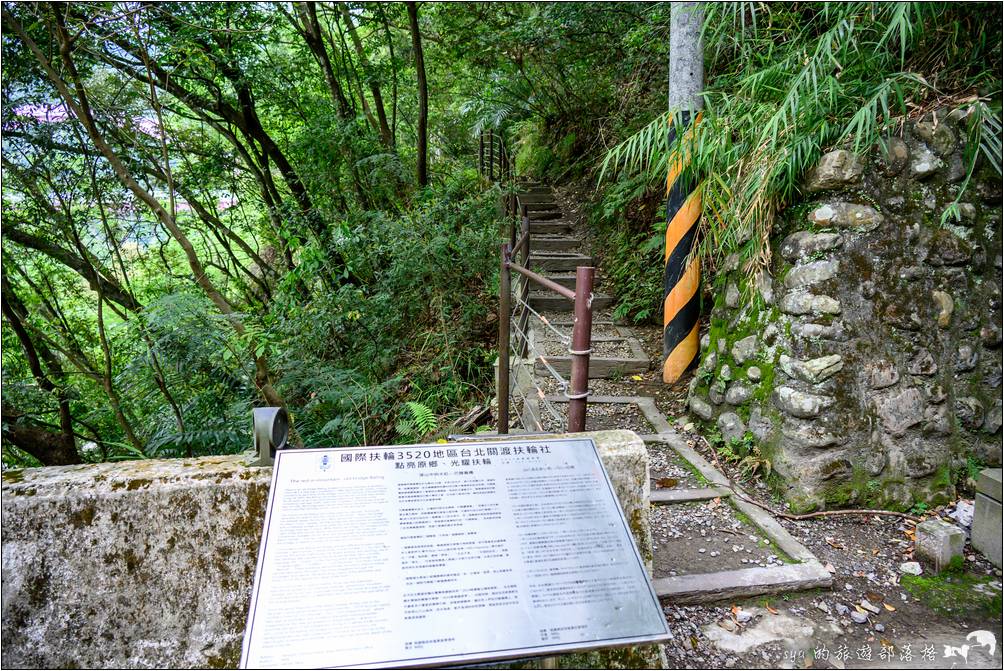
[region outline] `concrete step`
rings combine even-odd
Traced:
[[[540,213],[554,211],[560,211],[560,206],[552,200],[545,202],[531,202],[521,203],[522,205],[526,205],[528,212],[531,216],[535,213]]]
[[[547,235],[531,235],[530,244],[531,251],[561,251],[565,252],[578,251],[583,242],[580,239],[569,236]]]
[[[572,289],[575,287],[575,272],[545,272],[544,275],[549,279],[557,283],[562,286]],[[602,286],[602,277],[597,274],[594,278],[594,290]],[[531,265],[531,270],[533,269]]]
[[[546,254],[536,254],[531,251],[530,262],[530,269],[537,271],[563,271],[574,270],[579,266],[593,266],[593,260],[591,256],[575,253],[550,252]]]
[[[551,221],[561,219],[563,215],[560,210],[550,210],[548,211],[530,211],[528,214],[531,222],[538,221]]]
[[[520,203],[530,204],[541,203],[554,203],[555,199],[553,193],[552,194],[549,189],[542,192],[527,192],[517,193],[517,198]]]
[[[570,233],[572,229],[572,224],[566,220],[556,219],[547,221],[531,220],[529,226],[531,235],[540,234],[562,235]]]
[[[625,338],[621,340],[629,347],[632,352],[630,356],[606,356],[595,354],[591,355],[589,361],[589,379],[603,379],[620,378],[627,375],[646,372],[650,364],[648,357],[644,353],[636,338]],[[562,356],[545,356],[548,365],[561,375],[567,378],[571,373],[571,365],[572,359],[570,355]],[[547,367],[538,356],[535,360],[534,370],[537,375],[546,377],[550,374]]]
[[[652,581],[653,588],[658,596],[679,604],[697,604],[820,588],[829,588],[832,583],[832,577],[821,563],[814,561],[777,567],[738,569],[709,573],[657,578]]]
[[[529,295],[529,303],[536,311],[570,311],[573,307],[573,302],[565,297],[553,292],[541,290],[543,291],[531,291]],[[607,294],[601,293],[594,293],[592,305],[594,309],[605,309],[611,307],[614,302],[613,297]]]

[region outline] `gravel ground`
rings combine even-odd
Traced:
[[[919,601],[903,584],[902,563],[912,561],[912,525],[892,516],[833,516],[804,521],[779,520],[785,528],[812,551],[834,576],[833,589],[791,593],[708,605],[684,606],[666,603],[663,608],[674,638],[666,646],[669,668],[1002,668],[1002,612],[969,608],[965,602],[955,606]],[[755,529],[748,533],[726,503],[703,503],[654,507],[652,515],[656,575],[682,575],[698,566],[710,568],[752,557],[764,564],[772,552],[748,536],[759,537]],[[629,326],[654,364],[646,373],[617,380],[591,380],[593,394],[653,397],[659,409],[698,452],[716,464],[708,445],[690,429],[685,397],[690,374],[671,387],[661,382],[662,330],[657,326]],[[966,545],[964,566],[973,583],[966,595],[1001,595],[1001,572]],[[648,446],[654,482],[660,478],[676,479],[676,487],[695,486],[692,473],[674,460],[667,445],[654,442]],[[562,188],[555,191],[568,220],[575,222],[588,250],[589,233],[582,225],[583,207],[589,189]],[[717,464],[749,493],[779,510],[783,509],[760,480],[743,480],[730,464]],[[998,643],[993,655],[965,636],[978,629],[996,633]],[[730,540],[731,531],[742,532],[747,540]],[[930,512],[944,515],[950,508]],[[966,644],[967,657],[959,655]]]
[[[592,341],[591,346],[592,352],[590,357],[607,358],[633,358],[634,354],[626,339],[607,341]],[[569,356],[568,346],[559,340],[555,339],[542,341],[536,345],[537,349],[542,349],[546,356]]]
[[[594,325],[591,332],[595,342],[595,338],[622,338],[619,328],[611,324],[606,325]],[[537,341],[559,341],[560,339],[556,334],[538,323],[535,325],[534,336]],[[569,327],[562,326],[559,330],[570,338],[571,332]]]
[[[653,433],[654,429],[645,418],[640,408],[634,404],[598,404],[594,403],[588,405],[586,424],[586,430],[595,431],[611,429],[628,429],[640,434],[648,434]],[[560,427],[548,411],[541,412],[544,431],[564,431],[564,427],[567,421],[567,403],[554,404],[562,418]]]
[[[739,519],[727,501],[716,499],[711,501],[652,506],[651,518],[654,548],[654,577],[707,573],[736,569],[773,566],[783,564],[762,532],[755,527]]]
[[[649,457],[649,466],[652,488],[671,489],[704,488],[708,484],[694,472],[678,454],[668,444],[660,442],[647,442],[646,445]]]

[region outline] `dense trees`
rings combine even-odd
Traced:
[[[434,193],[419,193],[407,167],[416,164],[421,187],[428,183],[426,149],[429,106],[417,7],[311,2],[286,4],[3,4],[3,173],[4,457],[7,463],[70,463],[86,459],[198,453],[243,447],[248,403],[287,404],[297,417],[301,439],[355,443],[372,433],[390,440],[398,398],[415,398],[447,413],[479,387],[489,370],[480,345],[488,294],[456,292],[446,277],[429,283],[426,276],[448,267],[482,277],[490,260],[485,244],[497,231],[490,202],[467,168],[462,140],[437,155],[442,172]],[[409,328],[446,330],[458,330],[427,339],[423,361],[406,338]],[[454,104],[446,100],[437,108],[440,126],[461,127]],[[452,369],[442,369],[440,355],[448,349]]]
[[[3,3],[3,250],[3,459],[9,465],[210,453],[245,449],[250,405],[281,402],[292,412],[299,437],[306,444],[375,442],[418,438],[409,414],[420,406],[438,413],[442,424],[490,391],[497,226],[494,196],[475,176],[471,136],[487,126],[510,134],[520,172],[555,179],[590,176],[605,152],[664,112],[670,3],[10,3]],[[921,12],[889,9],[897,33],[885,37],[868,5],[752,5],[738,2],[710,11],[705,27],[709,115],[755,120],[778,109],[773,93],[791,86],[804,62],[821,62],[798,46],[837,44],[833,57],[848,62],[824,73],[839,84],[837,106],[777,123],[803,134],[802,120],[823,119],[831,131],[875,95],[850,75],[873,69],[866,83],[915,72],[940,94],[999,95],[999,32],[979,29],[981,7]],[[650,311],[644,257],[636,252],[659,216],[660,189],[640,161],[616,164],[599,212],[617,225],[603,240],[615,244],[609,268],[632,315]],[[718,157],[743,156],[743,136],[723,133]],[[827,41],[834,17],[856,21],[852,38]],[[789,185],[808,152],[779,173]],[[812,152],[835,136],[816,133]],[[881,40],[881,61],[854,58],[874,54]],[[721,115],[719,111],[748,109],[748,116]],[[905,92],[923,105],[918,86]]]

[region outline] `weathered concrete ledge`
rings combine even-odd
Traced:
[[[4,473],[2,489],[2,662],[3,668],[164,667],[237,667],[272,469],[249,467],[244,456],[220,456],[196,459],[141,461],[94,465],[29,469]],[[584,434],[594,438],[645,561],[651,567],[652,546],[648,515],[649,481],[647,455],[642,441],[630,431],[609,431]],[[605,665],[627,667],[658,665],[658,651],[653,645],[601,654]]]

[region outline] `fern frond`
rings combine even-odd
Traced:
[[[438,424],[437,418],[434,412],[427,406],[421,403],[413,401],[406,401],[405,406],[411,415],[411,419],[419,435],[425,435],[432,432],[437,428]]]

